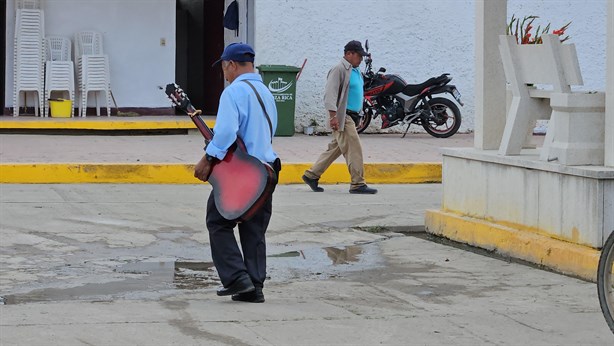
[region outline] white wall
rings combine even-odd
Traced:
[[[389,73],[399,74],[410,84],[420,83],[432,76],[450,72],[464,99],[462,131],[474,129],[474,0],[468,0],[312,0],[304,1],[256,0],[256,26],[255,39],[257,64],[283,64],[300,66],[305,58],[309,59],[297,86],[296,126],[297,130],[315,115],[324,120],[322,97],[326,74],[329,68],[341,58],[344,44],[353,39],[363,41],[369,39],[375,69],[385,65]],[[606,0],[590,0],[581,2],[572,0],[510,0],[508,6],[508,16],[539,15],[544,22],[550,21],[555,29],[572,20],[572,24],[568,30],[572,42],[576,44],[586,89],[605,90],[605,16]]]
[[[169,103],[157,86],[162,86],[175,80],[175,0],[44,0],[45,18],[45,35],[65,35],[73,40],[75,32],[90,30],[102,32],[105,53],[109,55],[110,62],[112,90],[119,107],[169,107]],[[6,87],[5,96],[7,107],[12,107],[13,93],[13,50],[15,1],[9,0],[7,6],[7,42]],[[166,46],[161,47],[160,38],[166,38]]]

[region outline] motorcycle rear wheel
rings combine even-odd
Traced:
[[[369,112],[363,111],[362,117],[361,117],[359,121],[355,123],[356,125],[356,129],[359,134],[363,132],[369,125],[371,120],[371,116]]]
[[[437,138],[447,138],[455,134],[461,126],[461,114],[459,108],[451,100],[440,97],[438,98],[434,98],[428,101],[432,111],[438,116],[443,116],[444,123],[438,125],[435,119],[429,118],[428,121],[423,120],[422,126],[429,134]]]

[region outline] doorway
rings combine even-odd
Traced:
[[[224,30],[223,26],[224,6],[224,0],[177,0],[176,5],[176,69],[175,74],[176,81],[188,94],[195,108],[202,110],[205,115],[216,115],[219,99],[224,87],[223,75],[220,67],[214,68],[210,66],[218,59],[224,48]]]
[[[0,86],[2,86],[2,90],[6,90],[5,68],[6,64],[6,25],[0,25]],[[1,17],[6,24],[6,22],[6,0],[0,0],[0,19]],[[5,102],[6,92],[3,92],[0,96],[0,115],[4,115],[6,113],[5,108]]]

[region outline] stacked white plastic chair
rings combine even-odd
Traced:
[[[39,116],[39,107],[43,107],[45,45],[44,42],[44,12],[40,9],[30,9],[33,7],[40,6],[38,2],[34,1],[19,1],[17,5],[15,27],[14,52],[14,81],[13,114],[15,117],[19,115],[21,93],[24,92],[24,105],[27,105],[27,96],[29,92],[33,92],[37,93],[37,100],[35,103],[35,115]],[[28,6],[29,8],[19,8],[19,6]]]
[[[96,101],[96,114],[100,117],[100,108],[98,102],[98,93],[105,92],[107,116],[110,116],[111,92],[110,81],[109,58],[104,53],[102,41],[102,35],[97,32],[85,31],[75,34],[75,58],[77,65],[78,84],[81,96],[79,110],[79,116],[85,117],[87,108],[87,100],[89,92],[94,92]]]
[[[41,0],[16,0],[16,8],[19,9],[36,9],[40,10],[44,9],[42,7]]]
[[[51,36],[46,38],[46,44],[47,60],[45,70],[45,105],[44,116],[47,117],[49,113],[49,101],[52,91],[60,91],[67,92],[72,105],[74,105],[75,96],[74,65],[71,59],[71,41],[69,38],[57,36]],[[71,117],[74,117],[74,107],[71,106]]]

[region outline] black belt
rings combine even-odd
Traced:
[[[346,115],[350,116],[350,117],[354,122],[354,123],[358,124],[360,122],[361,118],[360,114],[357,112],[350,110],[346,110]]]
[[[268,163],[273,169],[277,173],[279,173],[280,172],[282,167],[281,160],[278,158],[277,158],[272,162],[268,162]]]

